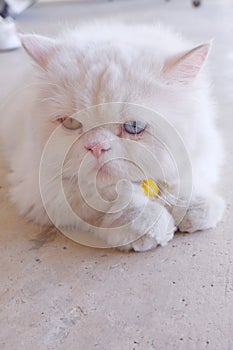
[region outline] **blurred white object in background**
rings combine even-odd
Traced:
[[[16,49],[22,46],[19,38],[17,34],[15,23],[11,16],[12,15],[18,14],[22,12],[32,5],[36,0],[0,0],[0,51],[6,51]]]
[[[20,47],[21,43],[16,31],[16,27],[14,22],[12,18],[10,17],[4,18],[0,15],[0,51],[4,51],[16,49]]]
[[[18,14],[22,12],[32,5],[36,0],[5,0],[9,8],[9,12],[12,14]]]

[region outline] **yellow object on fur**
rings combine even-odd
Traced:
[[[157,184],[152,179],[148,178],[149,179],[146,179],[141,182],[141,186],[144,191],[146,195],[147,196],[156,198],[158,196],[159,192],[159,188]]]

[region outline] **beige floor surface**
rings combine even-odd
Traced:
[[[161,0],[127,0],[122,1],[99,1],[80,3],[38,4],[17,18],[19,27],[25,32],[34,31],[44,34],[54,34],[61,29],[61,23],[75,24],[87,19],[113,16],[131,22],[150,22],[159,20],[175,27],[197,43],[215,38],[214,46],[210,58],[214,92],[218,101],[220,117],[219,124],[226,146],[226,161],[219,190],[226,197],[227,207],[223,222],[214,230],[188,235],[178,235],[167,247],[140,254],[132,253],[126,254],[115,251],[94,249],[75,244],[61,234],[49,232],[18,217],[15,208],[7,199],[6,167],[1,160],[0,215],[1,226],[0,244],[0,350],[58,349],[85,350],[168,350],[172,349],[193,350],[233,350],[233,225],[232,212],[233,188],[232,184],[233,156],[232,142],[233,112],[233,2],[225,0],[206,0],[201,8],[193,9],[188,0],[172,0],[168,2]],[[0,89],[1,103],[16,84],[23,67],[27,62],[24,53],[20,50],[0,55]]]

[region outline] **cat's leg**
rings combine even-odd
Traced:
[[[193,196],[188,209],[183,219],[180,223],[176,222],[178,227],[181,232],[194,232],[199,230],[203,230],[216,227],[217,224],[222,218],[225,206],[224,200],[218,195],[214,193],[209,193],[204,196],[200,195]]]
[[[156,247],[158,245],[165,246],[173,237],[176,230],[174,219],[172,217],[165,207],[162,206],[158,203],[152,203],[154,204],[151,208],[150,215],[155,218],[157,217],[155,224],[150,228],[148,232],[138,239],[126,245],[118,247],[118,249],[126,251],[133,250],[137,252],[141,252],[149,250]],[[138,228],[138,229],[140,233],[140,228]]]
[[[172,239],[176,230],[174,220],[171,215],[163,205],[156,200],[152,200],[147,198],[143,195],[136,194],[130,206],[127,210],[123,210],[121,214],[118,213],[116,218],[106,215],[102,223],[103,226],[114,227],[119,227],[114,231],[111,229],[100,237],[108,243],[109,247],[115,247],[121,250],[127,251],[132,250],[140,252],[149,250],[159,245],[164,246]],[[126,222],[128,223],[127,227],[121,223]],[[114,205],[110,210],[114,209]]]
[[[66,234],[69,230],[69,236],[76,237],[74,240],[79,241],[79,232],[83,232],[87,234],[87,239],[86,243],[95,246],[110,248],[116,248],[127,251],[131,250],[140,251],[145,251],[153,248],[159,245],[164,246],[172,239],[176,228],[172,216],[162,204],[156,200],[152,200],[146,196],[138,185],[132,185],[125,184],[119,193],[118,200],[106,200],[102,201],[100,206],[100,198],[93,190],[88,193],[88,202],[78,201],[79,205],[79,209],[76,214],[69,208],[61,207],[61,203],[64,201],[61,194],[61,199],[57,198],[58,192],[55,200],[59,204],[56,209],[55,201],[51,201],[55,207],[54,216],[56,219],[54,223],[56,227]],[[111,188],[115,188],[115,186],[108,186],[102,191],[105,200],[111,191]],[[78,199],[71,193],[67,195],[72,204],[72,197]],[[95,237],[101,239],[96,241]],[[75,200],[72,207],[75,207]],[[59,211],[59,215],[55,214]]]

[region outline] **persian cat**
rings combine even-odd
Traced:
[[[2,115],[2,135],[4,142],[6,158],[9,164],[10,197],[17,207],[20,214],[41,225],[53,224],[62,231],[67,230],[96,235],[108,247],[118,247],[125,250],[146,251],[158,245],[166,245],[173,237],[175,231],[191,232],[215,227],[221,219],[225,203],[215,190],[223,155],[221,140],[215,124],[216,115],[205,66],[210,47],[209,43],[193,46],[177,34],[159,25],[130,25],[111,23],[105,24],[95,23],[83,25],[56,38],[49,38],[34,34],[21,36],[23,47],[33,62],[15,99]],[[158,195],[150,196],[142,188],[141,181],[151,177],[158,189]]]

